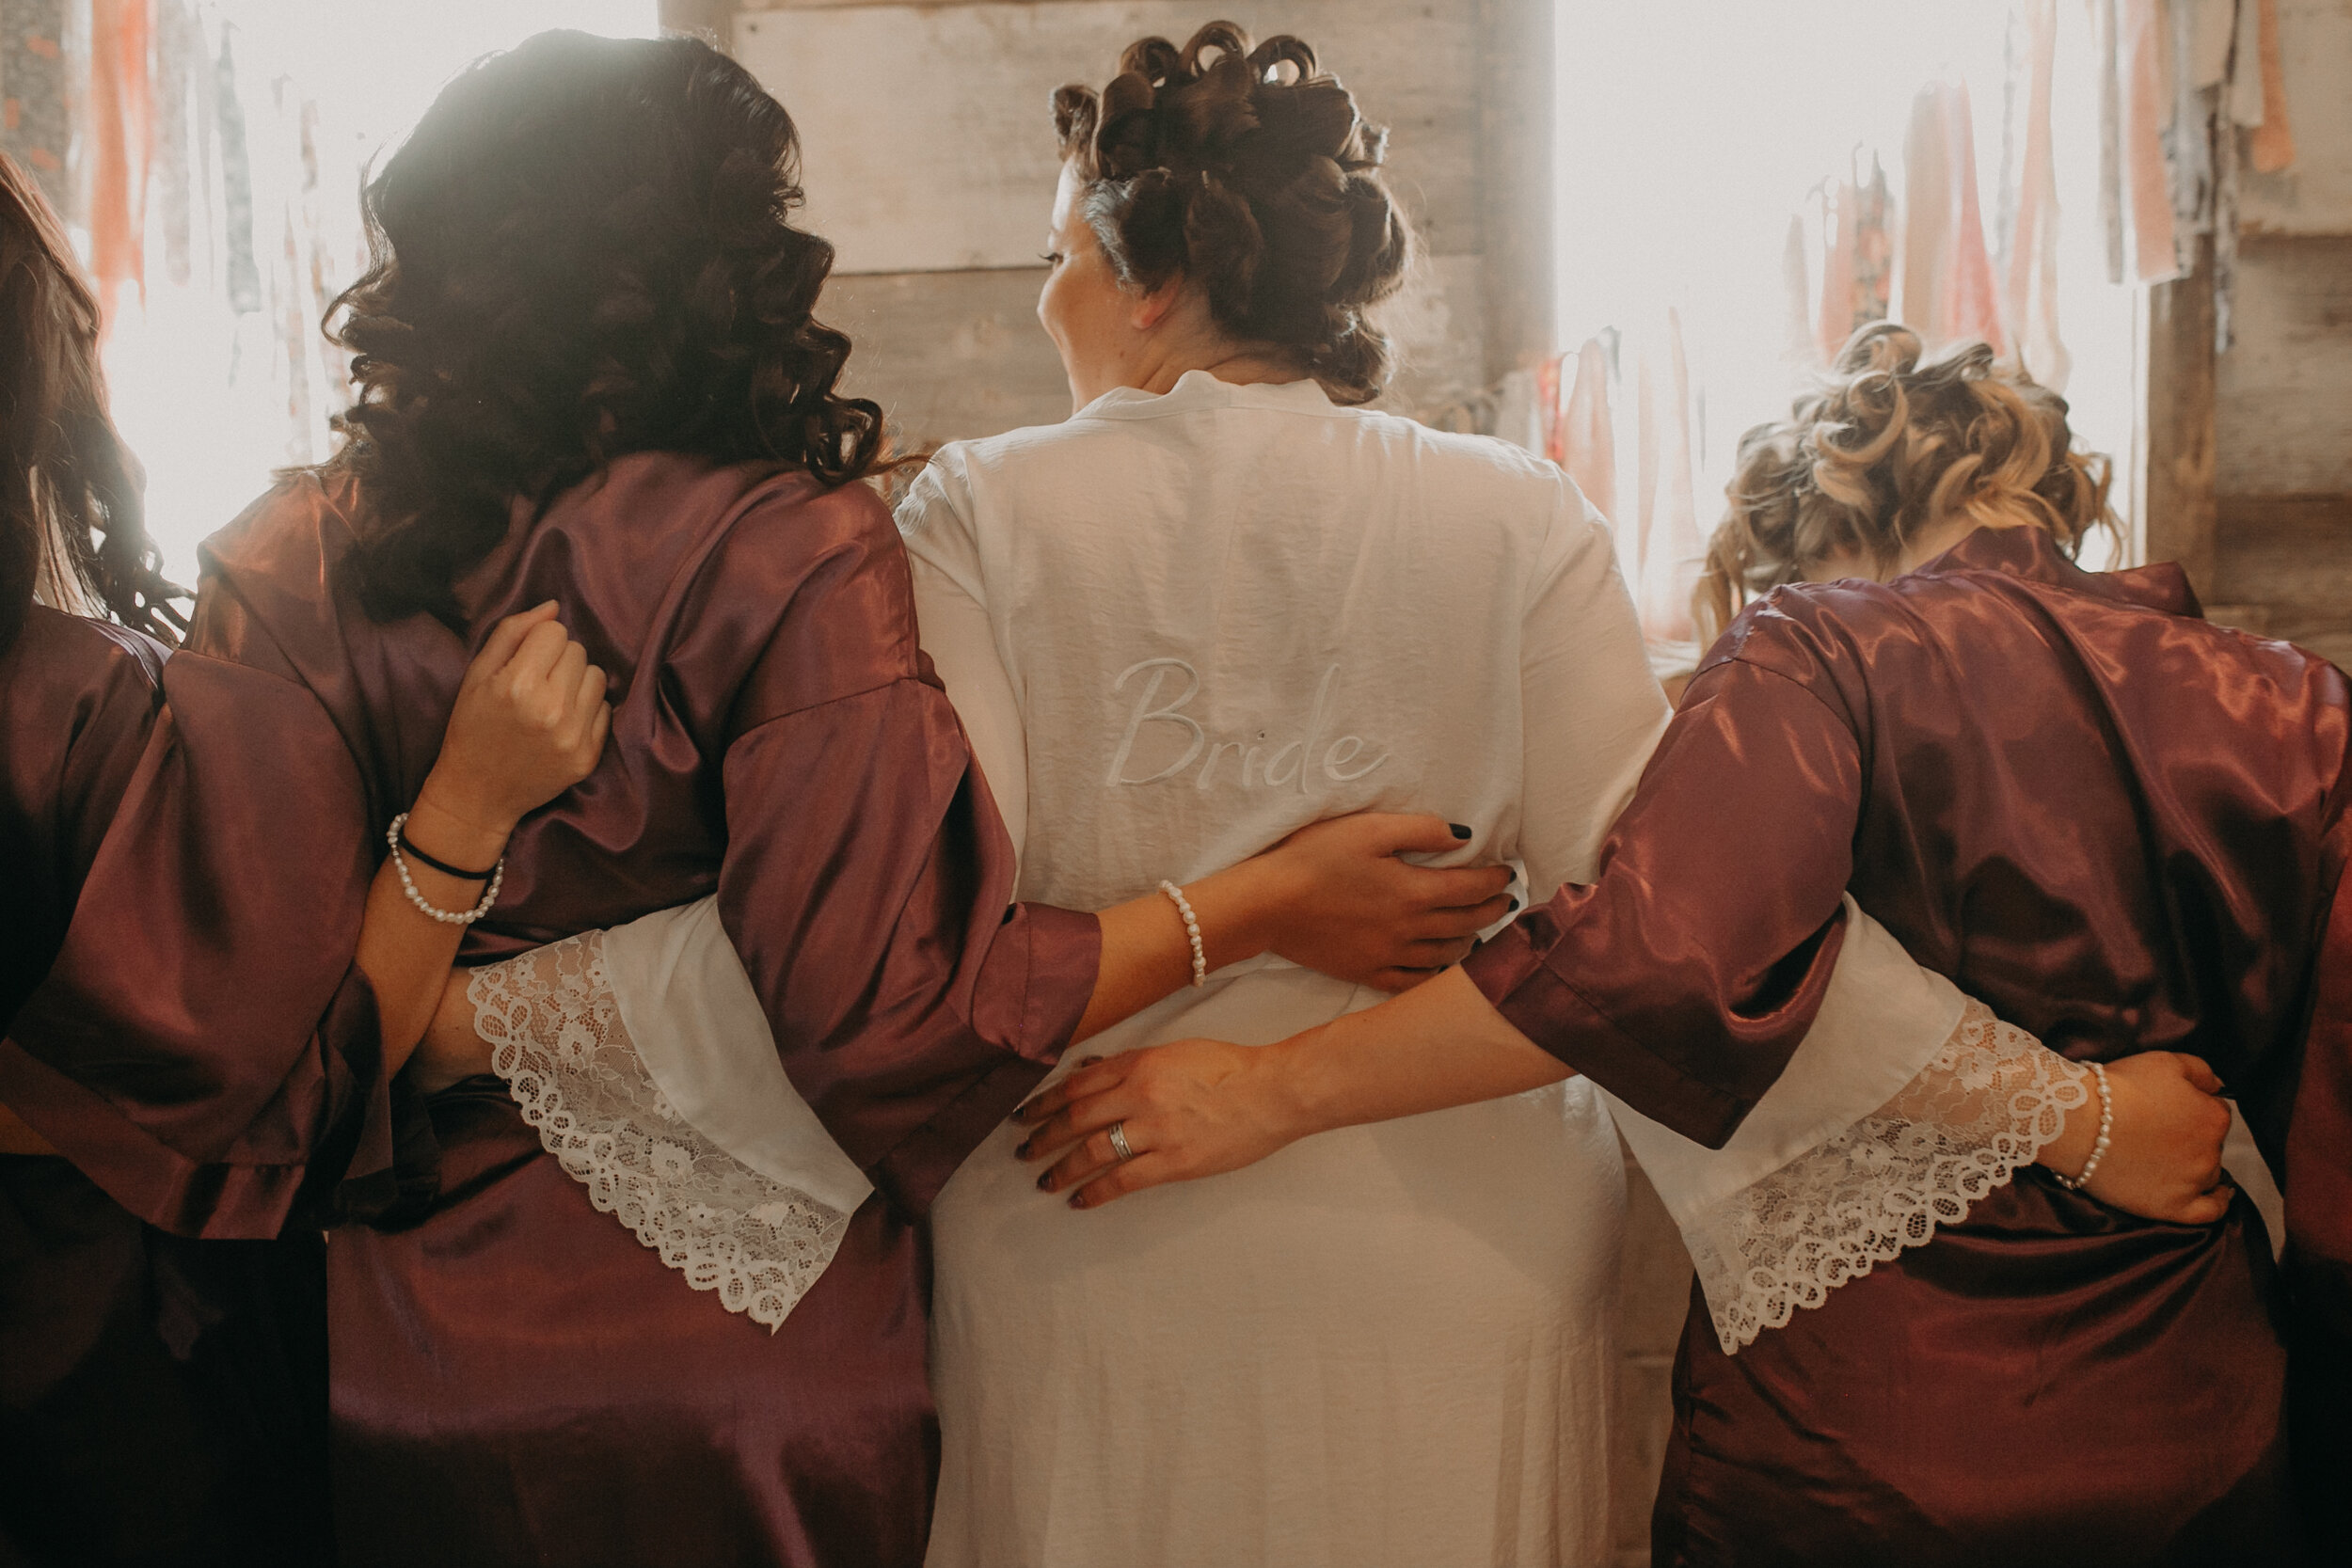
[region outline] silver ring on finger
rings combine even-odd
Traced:
[[[1133,1160],[1136,1153],[1126,1139],[1123,1118],[1111,1124],[1107,1131],[1107,1140],[1118,1160],[1122,1163]]]

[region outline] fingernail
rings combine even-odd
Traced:
[[[1083,1210],[1087,1205],[1083,1192],[1072,1194],[1068,1201],[1070,1206],[1074,1210]]]
[[[1016,1148],[1016,1157],[1025,1161],[1030,1158],[1032,1150],[1032,1140],[1025,1140]]]
[[[1520,907],[1520,901],[1516,897],[1512,897],[1508,902],[1506,913],[1517,911]]]
[[[1456,823],[1449,824],[1451,832],[1455,839],[1467,841],[1472,837],[1472,830],[1468,826]]]
[[[1050,1192],[1053,1180],[1053,1174],[1050,1170],[1041,1175],[1036,1184],[1039,1190],[1042,1192]]]
[[[1100,1055],[1090,1055],[1081,1059],[1079,1066],[1083,1068],[1100,1064],[1105,1059]]]

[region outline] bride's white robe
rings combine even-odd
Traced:
[[[1667,718],[1603,524],[1557,469],[1502,443],[1331,404],[1312,382],[1234,388],[1195,372],[1164,397],[1117,390],[1063,424],[945,448],[899,511],[920,581],[935,573],[983,611],[1025,735],[1026,821],[1021,896],[1087,910],[1212,873],[1306,823],[1357,808],[1438,812],[1474,832],[1454,859],[1521,862],[1526,899],[1584,876]],[[945,1446],[932,1564],[1586,1563],[1605,1558],[1615,1281],[1624,1197],[1617,1146],[1597,1092],[1575,1080],[1534,1094],[1316,1137],[1247,1169],[1077,1214],[1035,1190],[1009,1127],[965,1163],[936,1206],[933,1370]],[[1264,1044],[1379,997],[1270,958],[1232,967],[1089,1043],[1086,1055],[1198,1035]]]

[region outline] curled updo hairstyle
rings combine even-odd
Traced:
[[[1754,427],[1741,439],[1725,517],[1714,534],[1692,606],[1704,637],[1717,635],[1746,601],[1782,584],[1804,579],[1834,555],[1851,553],[1890,568],[1911,542],[1956,518],[1979,524],[2028,522],[2045,528],[2071,556],[2093,527],[2111,527],[2108,459],[2073,449],[2066,402],[1979,341],[1964,342],[1923,361],[1921,339],[1906,326],[1880,322],[1854,334],[1820,387],[1795,403],[1789,420]]]
[[[13,644],[38,591],[62,609],[105,609],[123,624],[170,641],[187,622],[173,599],[184,594],[159,575],[159,554],[143,526],[143,472],[112,425],[98,353],[101,316],[98,301],[79,274],[61,226],[35,182],[16,161],[0,153],[0,653]]]
[[[348,568],[367,612],[384,620],[424,610],[454,622],[453,582],[503,539],[516,499],[541,505],[620,455],[648,450],[793,465],[837,487],[882,465],[882,419],[876,404],[834,393],[851,344],[812,315],[833,261],[832,246],[788,221],[801,200],[798,135],[786,110],[742,68],[696,39],[612,40],[556,30],[479,61],[450,84],[364,192],[372,265],[328,311],[328,334],[352,353],[357,402],[337,422],[347,441],[331,464],[358,477],[363,514]]]
[[[1412,234],[1381,176],[1387,132],[1361,119],[1350,91],[1318,68],[1313,50],[1296,38],[1278,35],[1256,46],[1235,24],[1218,21],[1202,27],[1182,50],[1156,36],[1133,44],[1102,95],[1079,85],[1058,89],[1053,104],[1062,154],[1082,181],[1079,210],[1124,287],[1149,290],[1180,276],[1201,289],[1216,325],[1240,341],[1271,345],[1291,355],[1341,404],[1361,404],[1378,395],[1391,373],[1391,346],[1367,311],[1400,287],[1412,254]]]

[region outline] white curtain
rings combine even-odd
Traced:
[[[2133,283],[2171,274],[2177,158],[2217,100],[2260,114],[2254,41],[2216,86],[2210,40],[2255,39],[2260,0],[2010,0],[1999,6],[1951,6],[1936,0],[1660,0],[1637,8],[1563,5],[1558,11],[1558,358],[1535,378],[1517,436],[1560,460],[1612,518],[1657,664],[1669,672],[1695,658],[1687,605],[1743,430],[1776,417],[1856,325],[1890,314],[1939,342],[1982,335],[2069,395],[2078,436],[2122,461],[2133,443]],[[2151,54],[2105,30],[2116,5],[2149,9]],[[2176,19],[2208,41],[2193,60],[2169,41]],[[2163,210],[2130,182],[2150,156]],[[2190,60],[2190,92],[2175,103],[2174,56]],[[2155,73],[2135,100],[2134,70]]]
[[[268,486],[273,469],[322,460],[332,451],[328,420],[348,402],[347,363],[318,330],[323,312],[366,263],[358,197],[365,169],[416,120],[446,80],[475,57],[556,25],[626,37],[657,31],[659,0],[403,0],[389,7],[351,0],[52,0],[72,122],[70,166],[56,183],[85,261],[95,271],[109,317],[104,356],[117,420],[149,472],[149,519],[173,578],[193,583],[195,546]]]

